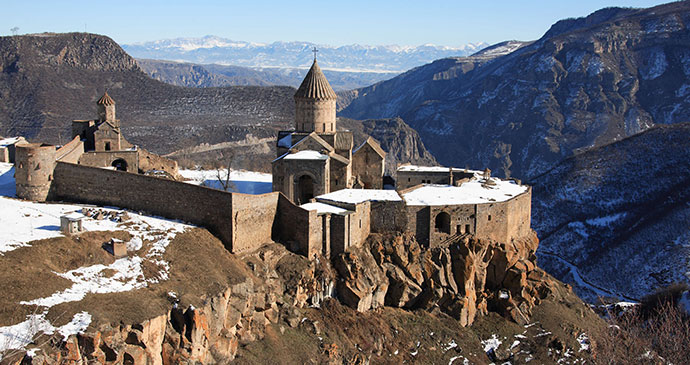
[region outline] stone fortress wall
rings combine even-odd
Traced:
[[[62,162],[57,162],[54,171],[54,178],[50,187],[50,199],[104,205],[111,205],[185,221],[205,227],[219,238],[230,252],[239,253],[253,250],[270,241],[296,242],[300,244],[302,254],[315,251],[308,242],[321,233],[315,229],[316,223],[312,224],[310,233],[310,221],[318,221],[314,213],[312,218],[310,212],[296,206],[278,192],[256,195],[232,193],[171,180],[113,170],[85,166]]]

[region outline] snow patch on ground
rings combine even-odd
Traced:
[[[272,174],[249,171],[244,171],[230,170],[229,180],[230,184],[228,191],[247,194],[259,194],[270,193],[272,190]],[[228,169],[221,169],[220,171],[214,170],[179,170],[180,175],[187,179],[185,182],[196,185],[201,185],[219,190],[223,190],[221,180],[224,182],[228,176]]]
[[[129,232],[132,237],[127,244],[131,256],[118,259],[108,265],[100,264],[82,267],[62,273],[54,273],[73,282],[71,287],[48,296],[18,303],[22,305],[36,305],[42,308],[42,313],[29,315],[23,322],[10,326],[0,327],[0,352],[8,350],[20,350],[33,341],[35,336],[41,333],[50,334],[59,333],[65,338],[72,334],[83,332],[91,322],[91,315],[86,312],[77,313],[68,324],[56,328],[45,318],[49,308],[60,303],[79,301],[90,293],[106,293],[121,292],[141,288],[168,278],[169,264],[161,259],[167,247],[177,234],[192,226],[186,224],[161,218],[145,216],[131,212],[127,212],[128,219],[123,222],[118,222],[119,218],[124,216],[124,211],[116,208],[88,208],[92,215],[106,216],[106,219],[96,219],[87,215],[82,220],[85,231],[108,231],[123,230]],[[0,228],[0,253],[30,246],[32,241],[62,236],[59,230],[60,216],[67,214],[82,214],[88,210],[82,205],[31,202],[11,198],[14,194],[14,184],[12,164],[0,163]],[[158,267],[158,271],[150,277],[144,277],[142,266],[143,261],[150,261]],[[146,245],[148,249],[139,255],[133,253]]]
[[[92,318],[90,314],[86,312],[76,313],[70,322],[60,327],[54,327],[46,318],[46,312],[29,315],[25,321],[11,326],[0,327],[0,353],[9,350],[20,350],[34,341],[34,336],[40,333],[51,335],[56,332],[63,336],[63,340],[66,340],[70,335],[82,333],[87,329],[91,322]]]
[[[487,353],[493,350],[494,351],[499,348],[499,347],[502,343],[502,341],[498,338],[496,334],[493,334],[492,337],[486,340],[482,340],[481,343],[485,352]]]

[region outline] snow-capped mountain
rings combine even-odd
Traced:
[[[199,38],[177,38],[122,46],[129,54],[136,58],[161,59],[207,64],[218,64],[251,67],[296,68],[309,67],[313,57],[312,48],[317,47],[319,63],[324,70],[364,72],[400,72],[429,62],[436,59],[454,56],[467,56],[489,45],[482,42],[456,47],[440,46],[429,44],[414,47],[393,45],[374,46],[353,44],[336,47],[305,42],[275,42],[267,44],[236,41],[214,36],[206,36]]]

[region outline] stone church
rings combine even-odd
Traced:
[[[383,185],[384,162],[386,154],[375,139],[370,137],[355,149],[352,131],[338,130],[336,123],[336,95],[314,58],[312,66],[294,96],[296,108],[294,130],[279,132],[277,143],[277,158],[272,162],[273,190],[281,192],[296,204],[308,203],[313,197],[344,189],[352,188],[371,189],[381,189]]]

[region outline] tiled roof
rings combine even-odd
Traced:
[[[294,96],[297,98],[324,100],[336,99],[337,96],[319,67],[315,59],[310,69]]]
[[[115,101],[108,95],[107,90],[104,94],[97,102],[98,105],[115,105]]]

